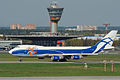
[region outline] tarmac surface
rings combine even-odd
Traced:
[[[120,80],[120,76],[73,76],[71,77],[0,77],[0,80]]]
[[[47,61],[20,61],[22,62],[18,61],[0,61],[0,63],[104,63],[104,61],[74,61],[62,62],[55,62],[49,61],[51,62]],[[112,61],[115,63],[120,63],[120,61]],[[106,61],[106,63],[111,63],[111,61]]]

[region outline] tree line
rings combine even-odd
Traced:
[[[100,41],[100,39],[95,40],[89,39],[85,38],[87,39],[70,39],[66,40],[64,45],[67,46],[92,46],[96,44],[96,43]],[[119,40],[115,40],[113,44],[113,46],[118,47],[120,47],[120,38]]]

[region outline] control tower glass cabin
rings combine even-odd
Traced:
[[[56,3],[51,3],[49,8],[47,8],[49,13],[50,19],[51,31],[51,35],[54,34],[58,33],[58,22],[61,18],[62,14],[64,8],[58,7]]]

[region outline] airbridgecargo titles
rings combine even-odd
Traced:
[[[9,53],[15,56],[22,57],[29,57],[27,58],[32,57],[30,58],[35,57],[40,59],[49,57],[50,58],[54,61],[66,61],[68,59],[80,59],[84,57],[85,56],[93,55],[97,55],[104,51],[105,50],[113,49],[114,47],[112,45],[118,31],[114,30],[113,30],[107,34],[104,38],[95,45],[91,47],[48,47],[33,45],[19,45],[13,49],[9,51]]]

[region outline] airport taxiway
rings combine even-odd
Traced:
[[[0,80],[120,80],[120,76],[71,76],[73,77],[69,76],[71,77],[67,76],[69,77],[0,77]]]
[[[104,63],[104,61],[74,61],[62,62],[58,62],[46,61],[20,61],[22,62],[18,61],[0,61],[0,63]],[[120,63],[120,61],[112,61],[115,63]],[[106,63],[111,63],[111,61],[106,61]]]

